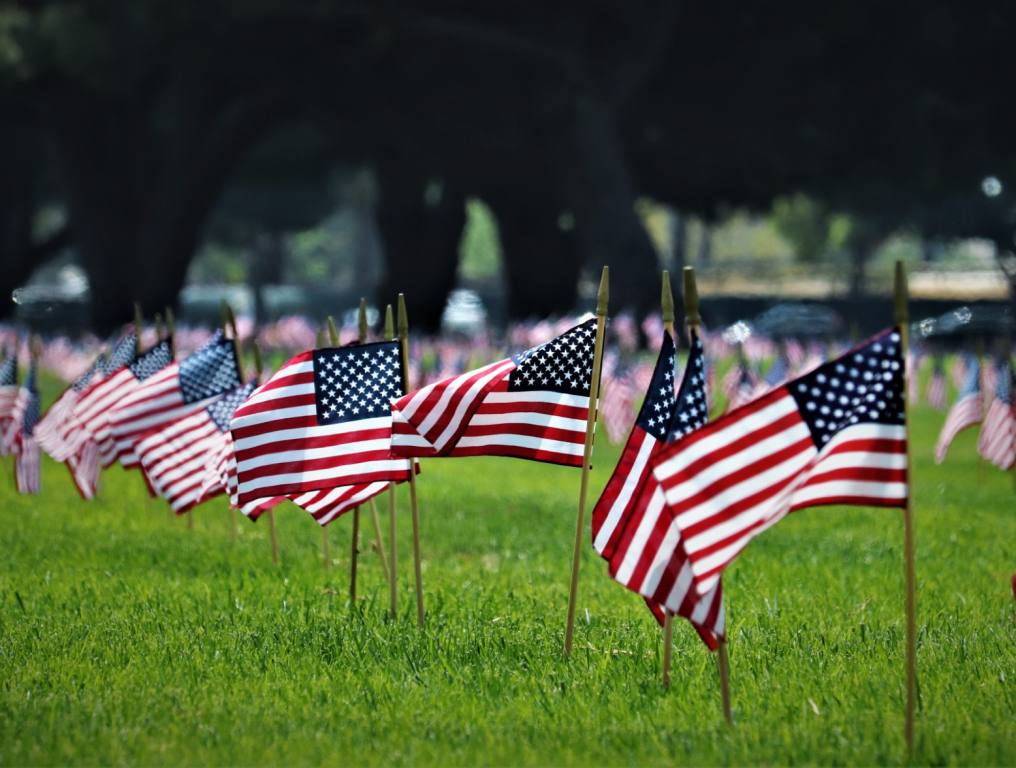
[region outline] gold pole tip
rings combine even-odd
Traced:
[[[397,324],[399,335],[403,337],[408,336],[408,317],[404,293],[399,293],[397,299]]]
[[[367,306],[366,299],[361,297],[359,304],[358,317],[358,336],[360,343],[366,342],[368,335]]]
[[[599,316],[606,316],[609,298],[609,265],[602,268],[600,281],[597,296],[597,305],[596,314]]]
[[[387,304],[385,309],[384,330],[384,336],[386,340],[391,340],[395,338],[394,329],[393,308],[391,304]]]
[[[337,327],[333,317],[328,314],[326,321],[329,339],[332,346],[338,346],[339,342],[339,335]]]
[[[663,270],[662,276],[661,297],[661,302],[662,318],[665,323],[673,323],[675,319],[674,301],[669,270]]]

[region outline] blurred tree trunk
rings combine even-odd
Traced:
[[[624,310],[634,310],[640,317],[658,305],[659,262],[651,241],[642,221],[634,209],[637,193],[616,122],[616,115],[609,102],[587,89],[576,97],[571,113],[566,139],[556,153],[556,174],[562,189],[562,196],[574,213],[576,233],[585,263],[597,279],[602,265],[611,265],[610,303],[612,314]]]
[[[702,219],[700,229],[700,236],[697,260],[698,265],[703,268],[709,267],[712,262],[712,229],[707,221]]]
[[[265,299],[264,290],[267,286],[281,283],[285,257],[282,234],[278,232],[268,232],[255,237],[250,250],[249,277],[248,281],[254,303],[255,322],[260,326],[269,320]]]
[[[405,294],[411,328],[432,332],[438,329],[449,292],[454,288],[458,261],[458,246],[466,219],[464,198],[460,192],[446,188],[443,181],[421,172],[414,172],[404,163],[393,162],[392,154],[379,164],[380,190],[378,216],[385,257],[385,271],[377,295],[379,307],[390,302],[394,305],[398,292]]]

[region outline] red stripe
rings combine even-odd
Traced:
[[[548,463],[577,467],[582,467],[582,457],[556,452],[509,446],[482,446],[475,448],[455,448],[449,455],[455,457],[482,456],[500,456],[525,459]]]
[[[245,447],[236,451],[237,458],[240,462],[266,455],[289,451],[306,451],[318,448],[330,448],[349,445],[370,440],[387,440],[391,433],[389,429],[383,427],[374,429],[364,429],[355,431],[293,438],[264,443],[260,445]],[[234,443],[245,436],[238,431],[233,433]],[[316,426],[316,420],[310,417],[311,423],[302,426],[306,427]],[[285,426],[280,430],[298,428],[293,426]],[[345,455],[346,460],[359,454]],[[386,448],[384,454],[387,459],[389,452]]]
[[[284,496],[288,497],[315,490],[328,490],[336,487],[336,479],[325,478],[317,481],[310,481],[304,480],[299,483],[299,490],[295,490],[292,484],[260,487],[252,491],[239,491],[239,504],[243,505],[265,497]],[[342,485],[368,484],[373,482],[388,481],[394,481],[408,479],[408,470],[400,477],[391,472],[382,472],[359,472],[348,476],[344,476],[341,480]]]
[[[584,445],[585,439],[585,431],[566,430],[531,424],[517,423],[485,425],[469,425],[461,438],[476,437],[483,437],[495,435],[520,436],[551,440],[579,445]]]

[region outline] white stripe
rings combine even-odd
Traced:
[[[714,587],[696,603],[691,613],[691,620],[703,627],[717,595],[718,589]]]
[[[588,395],[574,395],[545,390],[536,391],[516,391],[506,392],[496,391],[490,392],[484,400],[484,404],[490,404],[541,403],[546,403],[587,409],[589,401]]]
[[[497,414],[476,414],[469,420],[469,426],[484,426],[506,424],[526,424],[555,429],[585,433],[586,421],[533,412],[517,411],[516,412]]]
[[[497,446],[516,447],[577,456],[583,456],[584,442],[574,443],[532,437],[509,433],[503,434],[464,437],[456,443],[455,449],[489,446]]]
[[[907,487],[905,483],[899,482],[893,482],[889,483],[857,480],[837,480],[805,485],[798,490],[791,499],[791,506],[810,503],[820,499],[841,496],[859,496],[873,499],[896,500],[904,500],[907,496]]]
[[[602,554],[616,528],[619,521],[628,508],[634,493],[644,472],[653,449],[657,444],[657,440],[650,433],[645,433],[639,446],[631,468],[625,479],[623,484],[608,512],[599,531],[594,539],[594,547],[596,551]]]
[[[653,552],[653,558],[643,580],[640,590],[641,594],[651,595],[655,593],[681,539],[680,529],[672,519],[658,548]]]
[[[688,592],[693,585],[693,573],[690,562],[686,557],[683,563],[676,580],[665,600],[665,606],[675,613],[679,610]]]
[[[229,428],[233,431],[286,419],[312,416],[316,417],[316,406],[312,403],[251,413],[237,414],[231,421]]]
[[[312,381],[301,383],[274,387],[269,389],[259,390],[255,390],[245,403],[240,407],[247,408],[253,405],[257,405],[288,397],[302,396],[315,393],[314,383]]]

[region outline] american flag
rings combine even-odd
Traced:
[[[670,523],[646,570],[639,591],[646,596],[666,591],[669,580],[681,578],[673,566],[677,545],[683,544],[696,594],[705,595],[718,583],[722,572],[753,538],[794,510],[820,505],[839,504],[904,507],[907,500],[907,439],[904,415],[904,368],[899,330],[890,329],[842,356],[695,431],[663,450],[652,462],[654,476],[662,486]]]
[[[13,439],[8,443],[6,436],[11,430],[11,426],[14,422],[20,392],[17,381],[17,357],[15,353],[7,357],[0,365],[0,456],[9,455],[13,449]]]
[[[104,375],[100,371],[100,366],[105,362],[105,355],[100,353],[89,367],[76,379],[72,382],[48,409],[35,428],[35,438],[42,450],[52,457],[62,461],[68,458],[63,454],[65,440],[64,435],[65,426],[73,416],[74,409],[81,395],[91,384]],[[62,454],[64,458],[57,458]]]
[[[665,446],[702,426],[708,419],[705,390],[706,377],[702,342],[691,333],[691,350],[679,392],[674,394],[675,347],[670,334],[665,332],[653,377],[634,426],[616,467],[592,513],[593,546],[608,561],[611,575],[627,588],[641,593],[642,554],[652,551],[657,541],[656,531],[665,532],[662,516],[662,491],[650,472],[651,461]],[[701,600],[689,590],[690,579],[666,593],[659,591],[644,597],[659,622],[663,620],[662,607],[689,619],[709,648],[717,648],[717,639],[725,635],[725,620],[719,587]]]
[[[40,471],[40,448],[33,434],[40,417],[40,400],[37,385],[37,362],[33,359],[26,382],[22,388],[17,416],[18,428],[14,439],[15,467],[15,476],[17,491],[22,494],[39,494],[41,484]]]
[[[143,436],[136,445],[136,452],[150,487],[160,496],[166,499],[176,513],[181,514],[208,499],[224,491],[223,487],[206,487],[205,480],[209,462],[217,458],[227,441],[229,423],[236,408],[249,397],[256,385],[253,381],[221,396],[201,409]]]
[[[944,409],[946,405],[946,378],[944,372],[942,359],[940,355],[936,355],[933,362],[933,368],[926,391],[926,400],[928,405],[933,408],[940,410]]]
[[[172,358],[170,341],[163,341],[139,356],[135,356],[133,346],[120,345],[106,361],[104,368],[106,375],[85,389],[80,395],[70,418],[65,425],[61,452],[52,454],[57,460],[68,460],[69,456],[95,453],[95,463],[107,467],[115,458],[115,444],[110,433],[109,415],[110,411],[139,388],[146,379],[168,364]],[[91,468],[93,463],[90,457],[81,463]],[[93,443],[96,448],[86,448],[87,443]]]
[[[982,457],[1001,469],[1008,470],[1012,468],[1016,459],[1016,404],[1014,404],[1014,386],[1016,379],[1009,358],[1001,355],[995,364],[996,372],[993,396],[982,424],[978,442],[978,451]]]
[[[158,370],[133,392],[122,399],[109,415],[110,433],[115,445],[115,456],[123,466],[129,468],[139,466],[140,462],[135,449],[137,442],[148,432],[159,430],[210,405],[222,395],[241,386],[234,341],[225,338],[220,330],[204,345],[179,363],[171,362]]]
[[[398,342],[380,342],[349,347],[309,350],[290,359],[237,410],[230,425],[235,448],[238,490],[237,503],[241,508],[256,500],[318,491],[330,491],[342,487],[408,479],[409,462],[391,457],[392,414],[390,401],[402,395],[402,360]]]
[[[582,464],[596,328],[596,319],[590,319],[548,342],[520,354],[438,382],[408,394],[393,404],[394,432],[392,442],[393,454],[406,457],[500,455],[574,466]]]
[[[949,410],[935,446],[935,460],[939,465],[944,461],[949,447],[954,438],[962,431],[979,423],[983,417],[983,407],[980,377],[980,366],[978,356],[969,353],[964,356],[962,369],[964,376],[957,400]]]

